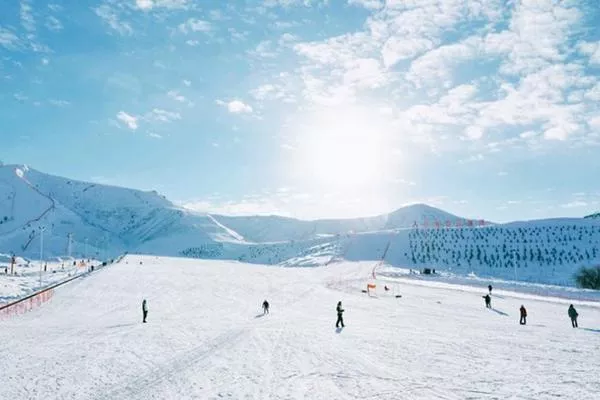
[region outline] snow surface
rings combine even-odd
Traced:
[[[2,305],[26,296],[36,291],[67,279],[76,275],[80,275],[87,272],[91,265],[98,266],[101,262],[94,260],[79,260],[69,259],[53,261],[48,261],[41,265],[39,261],[29,262],[23,262],[26,260],[18,260],[15,266],[14,275],[10,275],[11,267],[10,260],[4,263],[2,261],[2,256],[0,253],[0,305]],[[44,272],[43,265],[47,266]],[[41,276],[41,285],[40,282],[40,274]],[[76,265],[72,264],[76,261]],[[4,272],[8,270],[8,274]]]
[[[372,262],[334,263],[322,268],[277,268],[236,262],[129,256],[119,263],[59,288],[50,302],[27,314],[3,322],[0,331],[0,371],[4,371],[0,394],[2,399],[319,399],[548,399],[553,398],[596,399],[600,392],[598,346],[600,338],[600,309],[597,304],[576,305],[580,315],[580,329],[572,329],[563,299],[544,298],[524,299],[518,294],[493,296],[493,310],[486,310],[481,297],[485,290],[468,292],[449,286],[429,287],[391,277],[378,282],[376,298],[360,292],[370,280]],[[346,328],[338,332],[334,327],[336,301],[344,301]],[[148,324],[141,324],[141,299],[148,299],[149,313]],[[526,327],[518,324],[520,304],[526,305],[529,315]],[[265,298],[271,302],[271,315],[261,316],[260,305]],[[388,284],[393,289],[386,293],[381,285]]]

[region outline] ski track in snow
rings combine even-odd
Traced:
[[[571,328],[565,305],[550,300],[513,297],[493,298],[494,311],[485,309],[481,294],[444,287],[422,287],[407,281],[394,282],[391,294],[383,292],[380,281],[376,298],[360,292],[369,279],[373,263],[343,263],[315,269],[266,267],[233,262],[127,256],[124,261],[58,290],[50,303],[24,315],[0,322],[0,371],[4,371],[0,399],[306,399],[536,399],[596,399],[600,389],[597,373],[600,369],[600,307],[578,307],[580,329]],[[339,299],[344,303],[346,328],[337,333],[335,326],[335,305]],[[518,309],[523,302],[528,310],[528,326],[518,326]],[[141,324],[141,299],[148,298],[149,311],[148,324]],[[260,305],[266,297],[271,304],[271,313],[263,317]]]

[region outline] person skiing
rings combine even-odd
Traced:
[[[345,327],[343,319],[343,312],[345,311],[342,307],[342,303],[343,302],[339,301],[336,308],[337,314],[336,328],[339,328],[340,323],[342,328],[344,328]]]
[[[263,315],[269,313],[269,304],[266,298],[262,304],[263,310]]]
[[[486,308],[491,308],[491,298],[489,294],[484,295],[486,296],[482,296],[485,300]]]
[[[492,286],[490,285],[492,284],[488,285],[489,294],[491,295],[492,291]]]
[[[520,310],[520,324],[522,325],[526,325],[526,322],[527,312],[524,306],[525,305],[521,305]]]
[[[578,314],[576,310],[573,305],[572,303],[569,307],[568,312],[568,314],[571,320],[573,329],[574,328],[577,328],[578,326],[577,320]]]
[[[148,322],[146,321],[148,313],[147,299],[143,299],[142,305],[143,317],[143,323],[144,323]]]

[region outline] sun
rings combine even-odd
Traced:
[[[389,172],[388,156],[390,151],[388,144],[389,130],[385,129],[378,119],[363,110],[351,108],[316,115],[298,131],[300,147],[295,163],[297,170],[308,179],[312,179],[314,183],[321,187],[336,190],[360,189],[368,187],[380,181],[384,175]]]

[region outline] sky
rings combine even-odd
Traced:
[[[18,0],[2,3],[0,31],[0,161],[27,165],[41,171],[76,179],[161,192],[174,202],[202,211],[230,214],[276,214],[307,219],[366,216],[384,213],[411,203],[426,203],[469,218],[484,218],[495,222],[562,216],[581,216],[600,210],[600,6],[596,0],[202,0],[66,0],[62,1]]]

